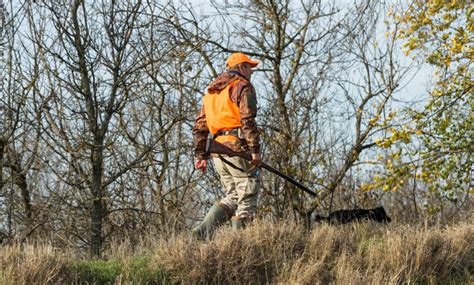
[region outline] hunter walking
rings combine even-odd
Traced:
[[[207,164],[206,144],[209,134],[215,140],[238,152],[250,152],[252,156],[251,162],[239,157],[234,157],[211,155],[216,169],[220,177],[221,183],[226,196],[211,207],[201,224],[193,229],[193,234],[201,239],[212,234],[217,227],[230,220],[233,228],[238,229],[243,227],[255,217],[259,184],[257,167],[261,162],[259,136],[255,119],[257,114],[257,100],[255,90],[250,81],[253,72],[252,68],[257,66],[260,62],[252,60],[243,53],[233,53],[226,62],[226,71],[221,74],[209,85],[192,132],[195,145],[196,162],[195,167],[205,172]]]

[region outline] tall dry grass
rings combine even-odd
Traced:
[[[4,284],[91,283],[102,284],[152,284],[173,283],[196,284],[397,284],[405,283],[444,284],[474,284],[474,228],[472,223],[460,224],[442,228],[388,224],[358,223],[341,226],[317,225],[309,234],[298,224],[258,221],[245,230],[234,231],[227,227],[221,228],[211,242],[199,242],[192,239],[188,233],[179,234],[173,237],[163,238],[149,237],[143,238],[141,245],[132,249],[129,243],[115,243],[106,253],[107,261],[91,263],[83,260],[79,267],[77,259],[72,253],[46,246],[5,246],[0,249],[0,281]]]
[[[48,244],[32,244],[22,245],[16,244],[14,245],[4,246],[0,248],[0,284],[43,284],[60,283],[64,274],[65,268],[71,256],[67,250],[61,251],[54,248]]]
[[[341,226],[319,225],[308,234],[300,226],[292,224],[276,224],[260,222],[243,231],[234,232],[227,230],[220,230],[213,242],[197,244],[184,237],[178,237],[159,244],[153,255],[153,261],[173,276],[175,281],[186,283],[231,283],[240,284],[244,283],[315,284],[394,284],[419,282],[434,283],[444,282],[456,284],[474,281],[474,230],[472,225],[465,224],[444,228],[428,228],[398,225],[383,225],[370,223],[359,223]]]

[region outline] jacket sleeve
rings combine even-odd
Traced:
[[[251,84],[247,83],[248,84],[238,84],[236,100],[240,110],[240,116],[242,127],[241,126],[243,136],[246,141],[248,146],[252,153],[260,153],[260,142],[258,130],[256,122],[257,108],[257,99],[255,90]]]
[[[209,132],[206,122],[206,117],[205,113],[204,106],[202,106],[195,121],[194,127],[193,127],[192,131],[195,148],[195,155],[198,160],[202,160],[207,159],[205,154],[206,148],[207,139]]]

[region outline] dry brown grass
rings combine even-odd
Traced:
[[[389,227],[379,227],[373,224],[356,224],[338,229],[326,226],[313,231],[309,237],[307,249],[295,264],[285,272],[280,275],[281,281],[288,280],[292,283],[305,284],[326,283],[334,281],[341,284],[394,284],[420,282],[431,283],[437,281],[448,282],[454,278],[462,276],[472,278],[473,262],[474,253],[473,248],[474,240],[473,229],[467,226],[457,226],[445,230],[439,229],[423,229],[411,227],[399,226],[395,228]]]
[[[11,245],[0,248],[0,284],[47,284],[60,282],[70,255],[67,251],[60,251],[47,244],[37,245]]]
[[[214,240],[210,242],[200,242],[192,241],[190,237],[179,237],[171,239],[158,245],[153,257],[153,261],[166,272],[175,277],[175,281],[181,281],[185,283],[256,283],[260,284],[271,280],[281,269],[288,262],[295,259],[299,253],[303,251],[305,246],[305,237],[302,233],[301,228],[295,225],[287,224],[269,225],[261,222],[243,231],[234,231],[227,228],[221,229]]]
[[[434,283],[443,282],[456,284],[460,282],[473,282],[474,272],[474,231],[472,225],[464,224],[443,229],[406,226],[383,225],[370,223],[359,223],[342,226],[321,225],[314,228],[310,233],[306,233],[302,227],[292,224],[277,224],[258,222],[246,230],[238,232],[223,228],[211,243],[197,243],[184,236],[174,238],[159,244],[153,255],[153,260],[157,267],[163,267],[177,282],[190,283],[199,283],[240,284],[244,283],[311,284],[394,284],[419,282]]]
[[[94,271],[80,272],[90,264],[83,264],[79,267],[71,267],[74,257],[70,253],[54,249],[50,246],[6,246],[0,249],[0,284],[38,284],[70,282],[82,283],[86,282],[99,284],[108,280],[112,283],[156,284],[167,283],[204,284],[329,284],[398,284],[402,283],[447,284],[472,284],[474,280],[474,228],[472,224],[461,224],[443,228],[429,228],[413,226],[364,223],[340,226],[318,225],[309,234],[300,225],[285,223],[276,224],[263,221],[258,221],[243,231],[234,231],[227,227],[220,229],[212,242],[197,242],[185,233],[167,239],[146,238],[138,248],[132,250],[128,243],[114,244],[106,255],[110,263],[94,264]],[[93,274],[103,274],[96,278]],[[81,280],[85,275],[88,280]]]

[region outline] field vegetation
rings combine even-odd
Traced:
[[[2,284],[235,284],[399,284],[471,284],[474,280],[474,228],[472,224],[462,224],[441,227],[421,225],[413,226],[398,224],[383,225],[367,222],[335,226],[324,224],[318,225],[308,232],[300,225],[292,223],[277,223],[261,220],[242,231],[234,231],[227,227],[220,228],[213,240],[205,242],[193,240],[188,232],[161,239],[155,236],[144,236],[135,247],[128,241],[116,243],[104,252],[104,259],[90,260],[72,249],[56,248],[47,244],[29,244],[4,246],[0,250],[0,273]]]

